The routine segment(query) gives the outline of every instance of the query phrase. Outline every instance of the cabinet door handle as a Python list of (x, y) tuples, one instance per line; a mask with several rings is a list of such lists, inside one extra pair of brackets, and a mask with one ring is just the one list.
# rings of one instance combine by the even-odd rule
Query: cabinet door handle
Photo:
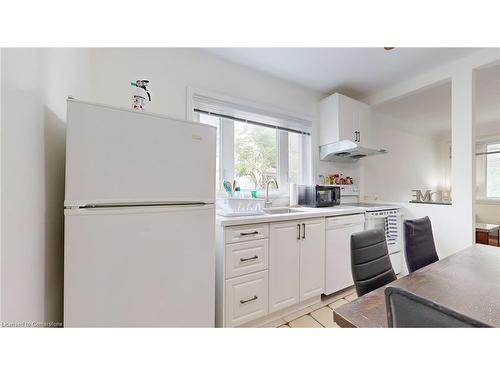
[(240, 300), (240, 304), (245, 304), (249, 302), (257, 300), (258, 298), (255, 294), (252, 298), (245, 300)]
[(253, 256), (248, 258), (240, 258), (240, 262), (244, 262), (258, 259), (258, 256), (256, 255)]
[(300, 224), (297, 224), (297, 240), (300, 240)]
[(358, 133), (358, 142), (361, 142), (361, 134), (359, 130)]
[(258, 231), (255, 231), (251, 232), (241, 232), (240, 235), (243, 236), (251, 235), (255, 235), (259, 233)]
[(305, 227), (306, 229), (304, 222), (302, 225), (303, 234), (302, 232), (302, 239), (305, 239), (306, 236), (306, 232)]

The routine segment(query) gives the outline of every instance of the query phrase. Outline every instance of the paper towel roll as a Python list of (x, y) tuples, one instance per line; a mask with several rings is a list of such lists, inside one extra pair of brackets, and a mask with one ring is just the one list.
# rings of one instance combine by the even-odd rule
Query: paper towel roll
[(295, 183), (291, 183), (290, 186), (290, 195), (289, 193), (290, 205), (291, 207), (299, 205), (298, 204), (298, 189), (296, 184)]

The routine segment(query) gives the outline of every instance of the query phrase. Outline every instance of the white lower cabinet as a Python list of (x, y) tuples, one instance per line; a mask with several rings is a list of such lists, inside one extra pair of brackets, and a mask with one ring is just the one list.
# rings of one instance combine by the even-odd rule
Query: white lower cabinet
[(270, 274), (269, 285), (269, 311), (274, 312), (301, 302), (318, 295), (324, 292), (325, 227), (325, 219), (321, 218), (298, 221), (283, 222), (270, 225), (269, 240), (269, 270)]
[(300, 302), (299, 290), (300, 280), (300, 246), (301, 240), (300, 235), (301, 223), (298, 221), (288, 221), (286, 222), (275, 223), (270, 225), (269, 267), (270, 271), (269, 290), (269, 310), (272, 312), (282, 309)]
[(301, 226), (302, 231), (301, 236), (300, 263), (300, 300), (302, 301), (321, 294), (324, 292), (325, 284), (325, 221), (322, 217), (321, 219), (304, 221)]
[(265, 317), (270, 314), (289, 311), (318, 299), (325, 289), (325, 217), (308, 219), (226, 227), (221, 228), (217, 235), (216, 278), (216, 326), (237, 327)]
[(268, 314), (268, 271), (262, 271), (238, 277), (232, 279), (226, 280), (226, 326), (237, 326), (256, 319)]
[(268, 239), (258, 240), (226, 245), (226, 278), (229, 278), (243, 275), (258, 271), (264, 270), (268, 268)]
[(355, 233), (364, 231), (364, 223), (365, 219), (363, 214), (349, 215), (340, 217), (326, 218), (326, 258), (325, 267), (326, 271), (325, 280), (325, 294), (328, 295), (348, 287), (354, 284), (351, 269), (351, 260), (350, 247), (351, 235)]
[(268, 224), (257, 224), (253, 225), (247, 225), (231, 227), (226, 228), (225, 233), (225, 243), (232, 243), (249, 241), (254, 240), (263, 239), (268, 237)]

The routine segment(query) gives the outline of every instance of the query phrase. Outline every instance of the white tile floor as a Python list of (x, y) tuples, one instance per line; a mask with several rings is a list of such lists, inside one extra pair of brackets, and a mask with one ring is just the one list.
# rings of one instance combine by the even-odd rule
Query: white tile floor
[[(286, 324), (274, 325), (275, 327), (282, 328), (340, 328), (333, 320), (333, 309), (350, 302), (358, 297), (353, 287), (341, 292), (331, 296), (323, 298), (321, 303), (312, 308), (303, 310), (297, 313), (287, 316), (283, 318)], [(271, 324), (267, 324), (266, 327), (274, 326)], [(276, 320), (274, 324), (279, 323)]]
[[(328, 328), (341, 328), (333, 321), (333, 310), (358, 298), (354, 287), (350, 287), (333, 295), (322, 298), (321, 303), (307, 308), (296, 313), (286, 316), (278, 321), (275, 321), (267, 324), (262, 327), (293, 328), (317, 328), (321, 327)], [(398, 278), (402, 277), (405, 275), (399, 274)], [(284, 321), (284, 324), (280, 324), (280, 321)]]
[(345, 297), (346, 300), (350, 302), (358, 298), (357, 294), (355, 293), (353, 293)]
[(288, 325), (292, 328), (323, 328), (323, 326), (316, 320), (310, 315), (309, 314), (300, 317), (296, 319), (289, 322)]
[(346, 299), (342, 298), (338, 300), (333, 302), (328, 305), (331, 309), (334, 309), (343, 305), (349, 302)]
[(333, 315), (333, 310), (328, 306), (326, 306), (322, 308), (312, 312), (310, 315), (324, 327), (327, 328), (338, 328), (339, 326), (334, 322)]

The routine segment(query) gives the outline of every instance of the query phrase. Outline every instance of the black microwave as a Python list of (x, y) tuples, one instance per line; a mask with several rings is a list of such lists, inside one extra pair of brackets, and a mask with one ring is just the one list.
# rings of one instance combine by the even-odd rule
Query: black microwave
[(298, 204), (302, 206), (317, 207), (329, 207), (340, 204), (340, 186), (316, 185), (298, 185)]

